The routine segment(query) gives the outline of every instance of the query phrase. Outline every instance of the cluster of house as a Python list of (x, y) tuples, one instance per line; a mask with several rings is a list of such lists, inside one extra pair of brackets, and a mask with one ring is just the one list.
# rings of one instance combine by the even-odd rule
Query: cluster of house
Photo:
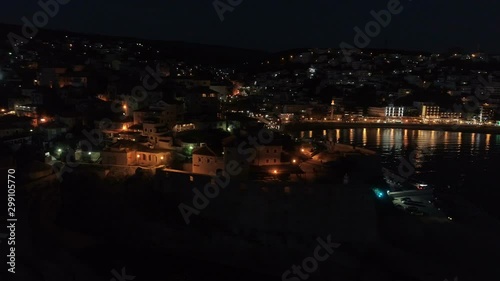
[[(269, 175), (276, 174), (289, 170), (290, 162), (283, 152), (283, 147), (278, 141), (251, 147), (243, 147), (244, 138), (228, 132), (226, 123), (230, 123), (237, 127), (237, 121), (225, 121), (210, 125), (206, 121), (205, 126), (214, 126), (213, 129), (188, 129), (180, 131), (169, 131), (167, 127), (156, 124), (148, 123), (133, 126), (129, 129), (123, 129), (106, 137), (113, 138), (112, 143), (99, 152), (99, 156), (95, 161), (106, 166), (137, 166), (149, 168), (165, 167), (172, 170), (180, 170), (195, 174), (214, 176), (220, 175), (230, 163), (238, 163), (240, 168), (238, 173), (235, 177), (243, 179), (248, 178), (250, 173), (260, 173)], [(176, 166), (173, 162), (180, 160), (181, 165)], [(194, 126), (194, 124), (179, 124), (175, 126), (189, 125)]]
[(192, 151), (192, 163), (191, 172), (197, 174), (211, 175), (214, 176), (219, 175), (232, 163), (237, 163), (240, 168), (238, 174), (233, 176), (240, 178), (244, 178), (248, 177), (250, 172), (272, 175), (282, 173), (289, 168), (290, 161), (286, 159), (283, 154), (283, 146), (278, 143), (261, 144), (250, 149), (249, 153), (245, 151), (248, 147), (242, 150), (242, 147), (238, 146), (243, 142), (237, 140), (236, 136), (231, 136), (224, 140), (222, 146), (213, 146), (203, 145)]
[[(313, 119), (318, 120), (330, 117), (331, 108), (327, 97), (335, 97), (335, 112), (376, 117), (420, 116), (424, 119), (462, 119), (472, 121), (473, 117), (463, 112), (468, 110), (456, 110), (452, 108), (437, 108), (436, 104), (414, 105), (403, 109), (392, 106), (399, 99), (411, 97), (417, 92), (424, 91), (430, 87), (441, 90), (453, 98), (461, 99), (460, 105), (468, 109), (470, 104), (475, 104), (479, 92), (487, 93), (488, 98), (481, 100), (479, 105), (484, 107), (483, 117), (475, 116), (479, 119), (490, 120), (490, 110), (496, 111), (500, 107), (500, 71), (491, 70), (500, 61), (500, 57), (482, 53), (464, 54), (413, 54), (355, 51), (350, 60), (346, 60), (341, 50), (331, 49), (311, 49), (306, 51), (290, 51), (289, 55), (262, 62), (263, 65), (272, 65), (279, 70), (263, 71), (246, 79), (246, 86), (242, 89), (241, 94), (246, 94), (250, 97), (257, 94), (261, 96), (260, 102), (267, 110), (277, 114), (294, 114), (288, 119)], [(357, 104), (360, 99), (352, 98), (368, 87), (371, 91), (364, 95), (371, 95), (378, 100), (370, 105), (383, 104), (381, 108), (371, 108), (369, 113), (358, 113), (364, 109)], [(310, 89), (303, 86), (312, 79), (318, 82), (313, 89), (315, 95), (310, 95)], [(294, 68), (277, 67), (290, 64), (301, 66)]]

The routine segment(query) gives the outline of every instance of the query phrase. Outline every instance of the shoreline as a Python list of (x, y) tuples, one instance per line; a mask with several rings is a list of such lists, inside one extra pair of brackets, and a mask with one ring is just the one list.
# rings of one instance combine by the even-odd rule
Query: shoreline
[(304, 122), (300, 123), (289, 123), (283, 125), (283, 131), (287, 132), (326, 129), (335, 129), (340, 128), (344, 129), (357, 128), (387, 128), (400, 129), (423, 130), (438, 131), (457, 132), (472, 133), (495, 134), (500, 134), (500, 126), (490, 126), (486, 127), (484, 126), (458, 125), (438, 125), (416, 124), (381, 123), (373, 124), (375, 123), (352, 123), (330, 122)]

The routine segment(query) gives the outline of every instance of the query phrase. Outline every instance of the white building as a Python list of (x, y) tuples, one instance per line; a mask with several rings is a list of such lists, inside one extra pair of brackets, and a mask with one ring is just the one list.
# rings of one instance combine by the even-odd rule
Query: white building
[(385, 108), (385, 116), (388, 117), (403, 117), (404, 115), (404, 107), (399, 107), (389, 106)]

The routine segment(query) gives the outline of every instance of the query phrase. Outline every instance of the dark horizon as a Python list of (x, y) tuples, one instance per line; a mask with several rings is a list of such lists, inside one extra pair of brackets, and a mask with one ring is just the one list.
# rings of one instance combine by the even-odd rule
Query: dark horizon
[[(270, 55), (284, 53), (297, 50), (320, 49), (335, 49), (340, 50), (340, 46), (308, 46), (291, 48), (273, 51), (274, 50), (269, 50), (254, 48), (248, 48), (232, 45), (220, 45), (200, 42), (160, 39), (153, 39), (129, 36), (124, 36), (108, 34), (98, 33), (81, 32), (63, 29), (42, 28), (40, 30), (57, 33), (72, 33), (83, 36), (94, 37), (116, 38), (128, 40), (143, 40), (151, 42), (177, 43), (197, 45), (211, 47), (216, 47), (227, 48), (267, 53)], [(451, 50), (462, 50), (464, 54), (476, 52), (478, 50), (468, 50), (459, 46), (450, 46), (450, 48), (441, 51), (437, 51), (422, 49), (414, 49), (386, 48), (382, 47), (378, 48), (373, 48), (369, 47), (360, 49), (365, 50), (376, 50), (394, 52), (427, 53), (429, 54), (434, 53), (439, 53), (441, 54), (449, 52)], [(0, 22), (0, 25), (9, 26), (15, 26), (19, 30), (13, 30), (14, 33), (21, 35), (21, 31), (22, 25), (12, 23)], [(496, 52), (492, 52), (480, 51), (492, 55), (500, 54), (500, 51)]]
[[(356, 34), (354, 27), (362, 28), (373, 19), (371, 12), (386, 9), (389, 1), (372, 1), (364, 3), (332, 3), (310, 2), (306, 3), (278, 1), (271, 3), (261, 1), (253, 2), (244, 2), (223, 14), (223, 22), (217, 13), (212, 2), (200, 3), (155, 3), (151, 0), (136, 6), (128, 0), (117, 5), (112, 3), (97, 3), (97, 1), (75, 2), (71, 1), (64, 5), (60, 5), (58, 13), (48, 21), (47, 29), (151, 40), (188, 42), (207, 45), (232, 47), (273, 52), (304, 48), (337, 48), (342, 41), (352, 45)], [(489, 53), (499, 53), (500, 45), (495, 27), (500, 24), (499, 19), (492, 13), (500, 8), (499, 3), (453, 3), (453, 13), (449, 13), (449, 4), (426, 1), (415, 2), (401, 1), (402, 13), (393, 15), (390, 22), (365, 48), (407, 50), (444, 53), (450, 48), (459, 47), (469, 52), (480, 50)], [(3, 9), (0, 13), (5, 23), (22, 25), (21, 17), (26, 17), (31, 20), (34, 13), (42, 9), (34, 0), (31, 4), (8, 3), (9, 8)], [(277, 18), (276, 10), (287, 16)], [(131, 17), (135, 19), (127, 28), (123, 28), (127, 22), (131, 22)]]

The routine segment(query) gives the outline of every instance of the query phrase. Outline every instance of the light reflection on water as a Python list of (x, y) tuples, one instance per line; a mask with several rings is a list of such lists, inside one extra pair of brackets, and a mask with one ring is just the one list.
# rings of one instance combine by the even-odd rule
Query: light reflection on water
[[(484, 182), (496, 180), (495, 164), (500, 163), (500, 135), (473, 133), (451, 132), (403, 129), (381, 128), (358, 128), (356, 129), (336, 129), (308, 131), (306, 135), (313, 138), (325, 138), (332, 141), (340, 139), (341, 143), (353, 144), (377, 151), (381, 157), (384, 165), (391, 169), (397, 169), (401, 157), (408, 158), (410, 154), (414, 155), (415, 173), (424, 180), (459, 183), (467, 176), (481, 178)], [(301, 132), (299, 136), (303, 137), (305, 133)]]

